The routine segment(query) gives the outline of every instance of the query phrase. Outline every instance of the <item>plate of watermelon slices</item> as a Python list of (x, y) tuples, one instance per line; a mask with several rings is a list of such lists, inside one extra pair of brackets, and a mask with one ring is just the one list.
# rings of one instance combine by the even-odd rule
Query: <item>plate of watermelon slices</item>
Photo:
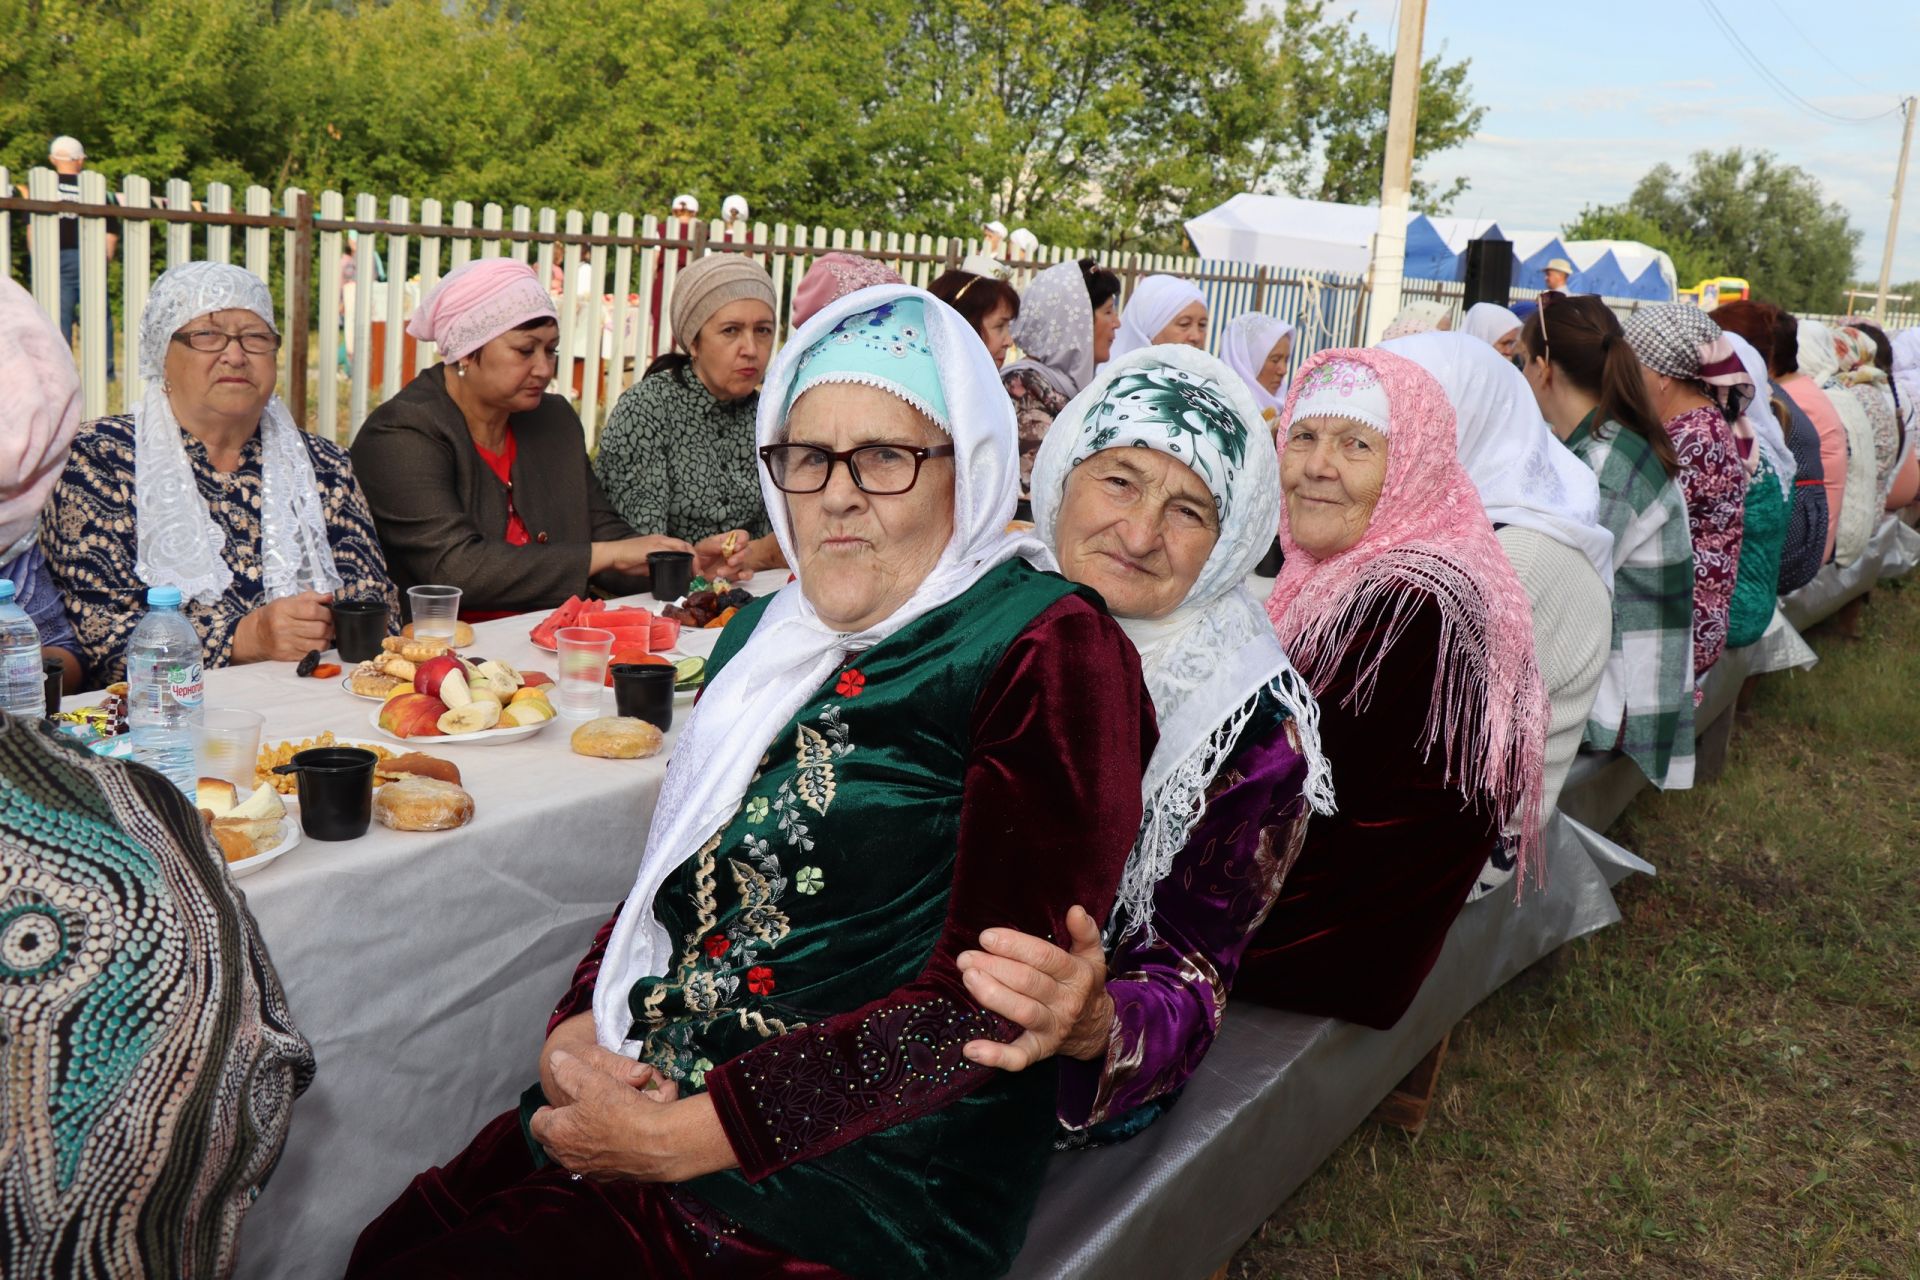
[(588, 627), (606, 630), (614, 636), (612, 662), (623, 661), (621, 654), (663, 653), (675, 647), (680, 637), (681, 623), (662, 617), (643, 607), (614, 605), (601, 601), (572, 597), (530, 630), (530, 640), (536, 647), (549, 652), (557, 652), (556, 635), (558, 630), (567, 627)]

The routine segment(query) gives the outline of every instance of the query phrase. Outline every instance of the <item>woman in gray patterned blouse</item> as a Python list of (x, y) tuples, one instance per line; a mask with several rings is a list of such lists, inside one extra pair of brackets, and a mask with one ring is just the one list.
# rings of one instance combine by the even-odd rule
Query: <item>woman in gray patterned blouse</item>
[(694, 542), (700, 564), (733, 578), (784, 565), (762, 500), (754, 445), (759, 386), (770, 359), (774, 334), (776, 297), (771, 279), (757, 261), (742, 254), (716, 253), (690, 265), (675, 280), (670, 314), (676, 341), (686, 349), (655, 359), (642, 380), (622, 394), (612, 411), (600, 443), (595, 470), (611, 502), (630, 525)]

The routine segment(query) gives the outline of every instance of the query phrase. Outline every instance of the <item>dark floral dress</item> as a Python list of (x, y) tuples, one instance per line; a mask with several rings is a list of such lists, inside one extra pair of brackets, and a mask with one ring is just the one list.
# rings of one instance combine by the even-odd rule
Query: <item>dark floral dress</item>
[[(126, 642), (145, 613), (145, 584), (136, 572), (135, 427), (131, 416), (102, 418), (82, 428), (42, 518), (42, 543), (54, 581), (62, 591), (91, 679), (106, 684), (124, 678)], [(246, 615), (268, 602), (262, 581), (261, 448), (258, 432), (243, 444), (238, 468), (230, 473), (215, 469), (202, 442), (182, 431), (188, 461), (212, 519), (227, 535), (223, 555), (234, 576), (225, 593), (213, 603), (187, 602), (184, 611), (200, 635), (206, 667), (229, 666), (235, 630)], [(401, 612), (369, 510), (345, 450), (330, 441), (303, 432), (321, 494), (329, 541), (344, 596), (383, 598), (396, 625)]]
[(626, 390), (616, 402), (600, 440), (595, 469), (606, 495), (620, 515), (639, 534), (662, 534), (693, 542), (738, 528), (757, 538), (772, 532), (759, 485), (755, 429), (758, 392), (734, 402), (719, 402), (691, 370), (684, 367), (659, 371)]
[(1003, 375), (1003, 382), (1014, 405), (1019, 441), (1019, 462), (1021, 497), (1030, 497), (1031, 473), (1038, 450), (1055, 417), (1063, 410), (1069, 399), (1042, 378), (1025, 371), (1015, 371)]
[(1693, 639), (1695, 680), (1699, 681), (1724, 652), (1729, 634), (1730, 613), (1743, 539), (1744, 504), (1748, 478), (1730, 427), (1719, 408), (1707, 404), (1674, 417), (1664, 425), (1681, 463), (1678, 478), (1687, 509), (1694, 554)]

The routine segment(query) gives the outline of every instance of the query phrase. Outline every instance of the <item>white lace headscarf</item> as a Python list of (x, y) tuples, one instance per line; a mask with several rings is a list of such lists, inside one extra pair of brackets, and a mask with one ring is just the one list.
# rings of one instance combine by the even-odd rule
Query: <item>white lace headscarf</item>
[(1786, 498), (1791, 501), (1793, 487), (1798, 474), (1798, 466), (1787, 444), (1784, 432), (1772, 408), (1771, 383), (1766, 361), (1742, 335), (1727, 329), (1727, 337), (1758, 392), (1743, 410), (1742, 423), (1752, 434), (1759, 452), (1767, 461)]
[[(908, 600), (884, 621), (857, 633), (840, 632), (820, 621), (799, 579), (786, 585), (770, 602), (747, 642), (711, 681), (682, 729), (658, 799), (635, 881), (610, 936), (592, 1004), (599, 1043), (612, 1051), (639, 1052), (625, 1040), (634, 1019), (627, 1000), (635, 981), (662, 973), (673, 955), (673, 942), (653, 913), (660, 886), (732, 817), (770, 741), (847, 659), (846, 654), (870, 649), (923, 615), (961, 596), (992, 569), (1016, 557), (1049, 571), (1054, 561), (1036, 538), (1007, 532), (1019, 491), (1018, 439), (1011, 404), (984, 345), (964, 317), (923, 290), (890, 283), (863, 289), (830, 302), (804, 324), (777, 355), (761, 391), (756, 427), (758, 447), (783, 439), (790, 390), (815, 348), (843, 321), (900, 299), (922, 300), (926, 340), (937, 373), (954, 445), (954, 530), (947, 548)], [(800, 565), (785, 494), (761, 470), (760, 483), (773, 530), (789, 564)]]
[(1294, 331), (1294, 325), (1260, 312), (1247, 312), (1233, 318), (1225, 328), (1220, 345), (1220, 356), (1242, 379), (1255, 402), (1269, 420), (1277, 417), (1283, 402), (1280, 396), (1267, 391), (1257, 380), (1274, 348)]
[[(146, 389), (135, 419), (136, 572), (148, 586), (176, 586), (185, 598), (205, 603), (219, 599), (235, 576), (224, 558), (226, 533), (212, 518), (187, 458), (185, 435), (174, 413), (163, 370), (173, 335), (194, 321), (223, 310), (246, 309), (276, 332), (271, 295), (265, 282), (240, 267), (214, 262), (190, 262), (168, 269), (155, 284), (141, 321), (140, 368)], [(261, 463), (262, 582), (268, 601), (310, 590), (332, 592), (342, 585), (330, 548), (321, 497), (310, 454), (281, 397), (272, 394), (260, 419)]]
[(1472, 480), (1492, 523), (1530, 528), (1584, 554), (1611, 593), (1614, 585), (1613, 534), (1599, 521), (1599, 489), (1596, 474), (1553, 435), (1523, 374), (1486, 342), (1463, 333), (1432, 331), (1384, 341), (1380, 346), (1421, 366), (1440, 383), (1455, 411), (1459, 460)]
[(1106, 448), (1141, 447), (1167, 454), (1191, 468), (1213, 496), (1220, 517), (1221, 535), (1187, 594), (1171, 614), (1161, 619), (1117, 618), (1138, 649), (1159, 726), (1159, 740), (1142, 782), (1145, 814), (1117, 894), (1113, 934), (1151, 929), (1154, 893), (1204, 813), (1208, 787), (1254, 713), (1260, 691), (1268, 689), (1292, 717), (1298, 748), (1309, 764), (1305, 792), (1310, 808), (1325, 815), (1335, 809), (1330, 770), (1319, 744), (1319, 710), (1304, 680), (1293, 670), (1266, 614), (1244, 582), (1271, 545), (1279, 524), (1281, 498), (1277, 452), (1261, 415), (1242, 378), (1216, 358), (1183, 345), (1160, 345), (1116, 358), (1056, 417), (1036, 458), (1030, 486), (1037, 533), (1050, 548), (1057, 547), (1059, 513), (1071, 469)]
[(1109, 349), (1111, 361), (1154, 344), (1158, 334), (1183, 311), (1196, 303), (1206, 308), (1205, 294), (1189, 280), (1169, 275), (1157, 274), (1142, 278), (1125, 303), (1120, 326)]

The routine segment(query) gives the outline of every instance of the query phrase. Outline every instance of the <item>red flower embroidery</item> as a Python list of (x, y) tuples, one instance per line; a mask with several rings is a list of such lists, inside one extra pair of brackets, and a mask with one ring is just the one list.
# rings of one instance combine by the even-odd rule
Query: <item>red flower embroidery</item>
[(856, 697), (860, 695), (866, 683), (866, 678), (863, 673), (856, 669), (849, 669), (841, 675), (836, 685), (836, 693), (842, 697)]
[(765, 966), (755, 966), (748, 971), (747, 984), (751, 993), (763, 997), (771, 994), (775, 986), (772, 968)]
[(728, 939), (722, 935), (712, 935), (705, 940), (704, 947), (710, 960), (717, 961), (726, 953), (730, 945)]

